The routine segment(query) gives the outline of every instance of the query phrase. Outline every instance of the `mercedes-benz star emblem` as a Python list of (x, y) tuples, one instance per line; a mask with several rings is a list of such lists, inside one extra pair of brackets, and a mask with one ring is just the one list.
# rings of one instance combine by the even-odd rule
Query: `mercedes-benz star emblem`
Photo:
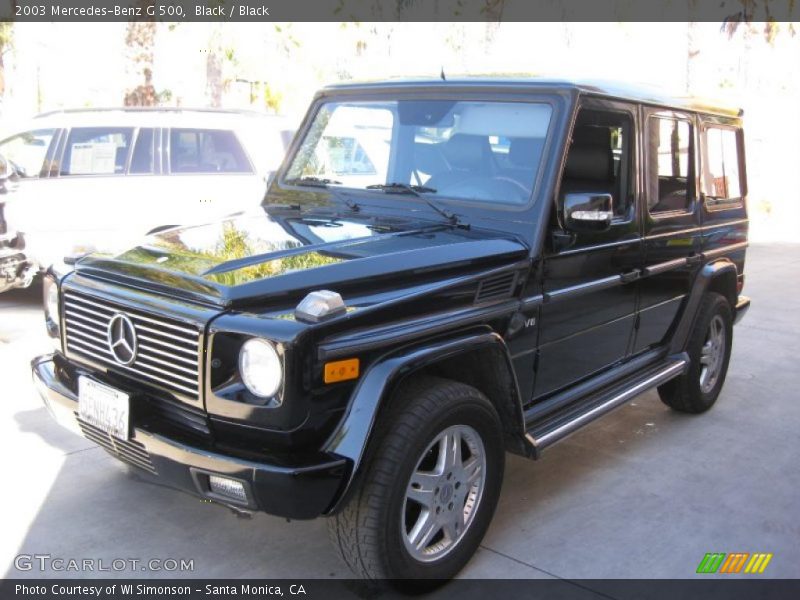
[(114, 358), (120, 365), (127, 366), (131, 364), (136, 360), (138, 348), (137, 334), (133, 324), (129, 317), (121, 313), (117, 313), (110, 320), (107, 326), (107, 335), (108, 347)]

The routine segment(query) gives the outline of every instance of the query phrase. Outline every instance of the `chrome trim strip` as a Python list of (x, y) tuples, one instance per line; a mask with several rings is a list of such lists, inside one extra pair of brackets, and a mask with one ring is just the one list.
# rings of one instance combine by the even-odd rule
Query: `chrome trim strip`
[(704, 258), (709, 258), (723, 255), (727, 253), (735, 251), (741, 249), (745, 248), (750, 244), (747, 242), (741, 242), (713, 249), (703, 252)]
[(629, 239), (599, 244), (584, 247), (565, 250), (551, 255), (553, 257), (559, 257), (572, 255), (587, 252), (631, 244), (640, 243), (643, 238), (639, 237)]
[(526, 310), (538, 307), (542, 305), (545, 301), (545, 297), (542, 295), (536, 295), (521, 299), (521, 309)]
[(623, 284), (620, 274), (611, 276), (562, 288), (549, 292), (545, 292), (544, 297), (544, 302), (550, 302), (576, 295), (597, 291)]
[(648, 276), (655, 275), (679, 268), (687, 266), (687, 262), (686, 257), (680, 258), (658, 263), (645, 267), (641, 276)]
[(736, 220), (695, 227), (643, 236), (645, 241), (667, 237), (676, 236), (689, 233), (699, 232), (703, 233), (726, 227), (746, 224), (750, 223), (748, 218)]
[(65, 318), (65, 322), (68, 326), (72, 327), (76, 327), (83, 330), (101, 335), (101, 336), (106, 335), (107, 332), (101, 329), (97, 329), (86, 324), (80, 321), (74, 321), (72, 316)]
[(686, 360), (680, 359), (675, 361), (647, 379), (619, 393), (608, 400), (559, 427), (537, 438), (529, 434), (525, 437), (538, 449), (542, 449), (561, 439), (610, 410), (624, 403), (643, 392), (669, 380), (676, 376), (684, 370), (688, 364)]

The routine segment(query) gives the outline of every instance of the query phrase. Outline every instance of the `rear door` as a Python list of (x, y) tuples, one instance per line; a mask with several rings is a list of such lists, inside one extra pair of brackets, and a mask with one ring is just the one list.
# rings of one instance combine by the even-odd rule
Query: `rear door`
[(690, 290), (696, 272), (699, 267), (702, 235), (700, 220), (696, 174), (698, 169), (696, 120), (693, 114), (646, 107), (643, 111), (645, 184), (643, 198), (645, 245), (645, 271), (640, 283), (639, 321), (633, 349), (634, 354), (664, 343)]
[[(546, 300), (542, 306), (539, 339), (539, 354), (534, 396), (541, 398), (626, 359), (634, 329), (637, 298), (636, 276), (641, 265), (641, 238), (636, 208), (637, 180), (636, 130), (638, 117), (635, 107), (624, 103), (607, 101), (591, 101), (583, 104), (576, 121), (562, 179), (560, 197), (571, 191), (612, 194), (614, 217), (609, 230), (592, 233), (572, 233), (573, 239), (561, 248), (552, 248), (545, 254), (543, 266), (543, 289)], [(553, 233), (564, 235), (560, 225), (553, 223)]]

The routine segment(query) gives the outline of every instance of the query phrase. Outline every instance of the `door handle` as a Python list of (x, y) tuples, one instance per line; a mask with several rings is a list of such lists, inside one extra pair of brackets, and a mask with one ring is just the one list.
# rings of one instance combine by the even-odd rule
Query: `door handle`
[(695, 266), (701, 263), (703, 259), (702, 254), (694, 254), (686, 257), (686, 264), (689, 266)]
[(633, 269), (633, 270), (625, 272), (620, 275), (621, 282), (624, 284), (632, 282), (640, 278), (641, 272), (639, 269)]

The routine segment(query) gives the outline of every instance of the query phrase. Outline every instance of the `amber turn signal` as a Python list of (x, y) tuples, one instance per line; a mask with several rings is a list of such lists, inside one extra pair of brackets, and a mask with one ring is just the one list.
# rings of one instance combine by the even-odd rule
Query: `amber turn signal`
[(326, 363), (324, 367), (324, 382), (327, 384), (339, 382), (358, 378), (360, 370), (359, 358), (348, 359)]

